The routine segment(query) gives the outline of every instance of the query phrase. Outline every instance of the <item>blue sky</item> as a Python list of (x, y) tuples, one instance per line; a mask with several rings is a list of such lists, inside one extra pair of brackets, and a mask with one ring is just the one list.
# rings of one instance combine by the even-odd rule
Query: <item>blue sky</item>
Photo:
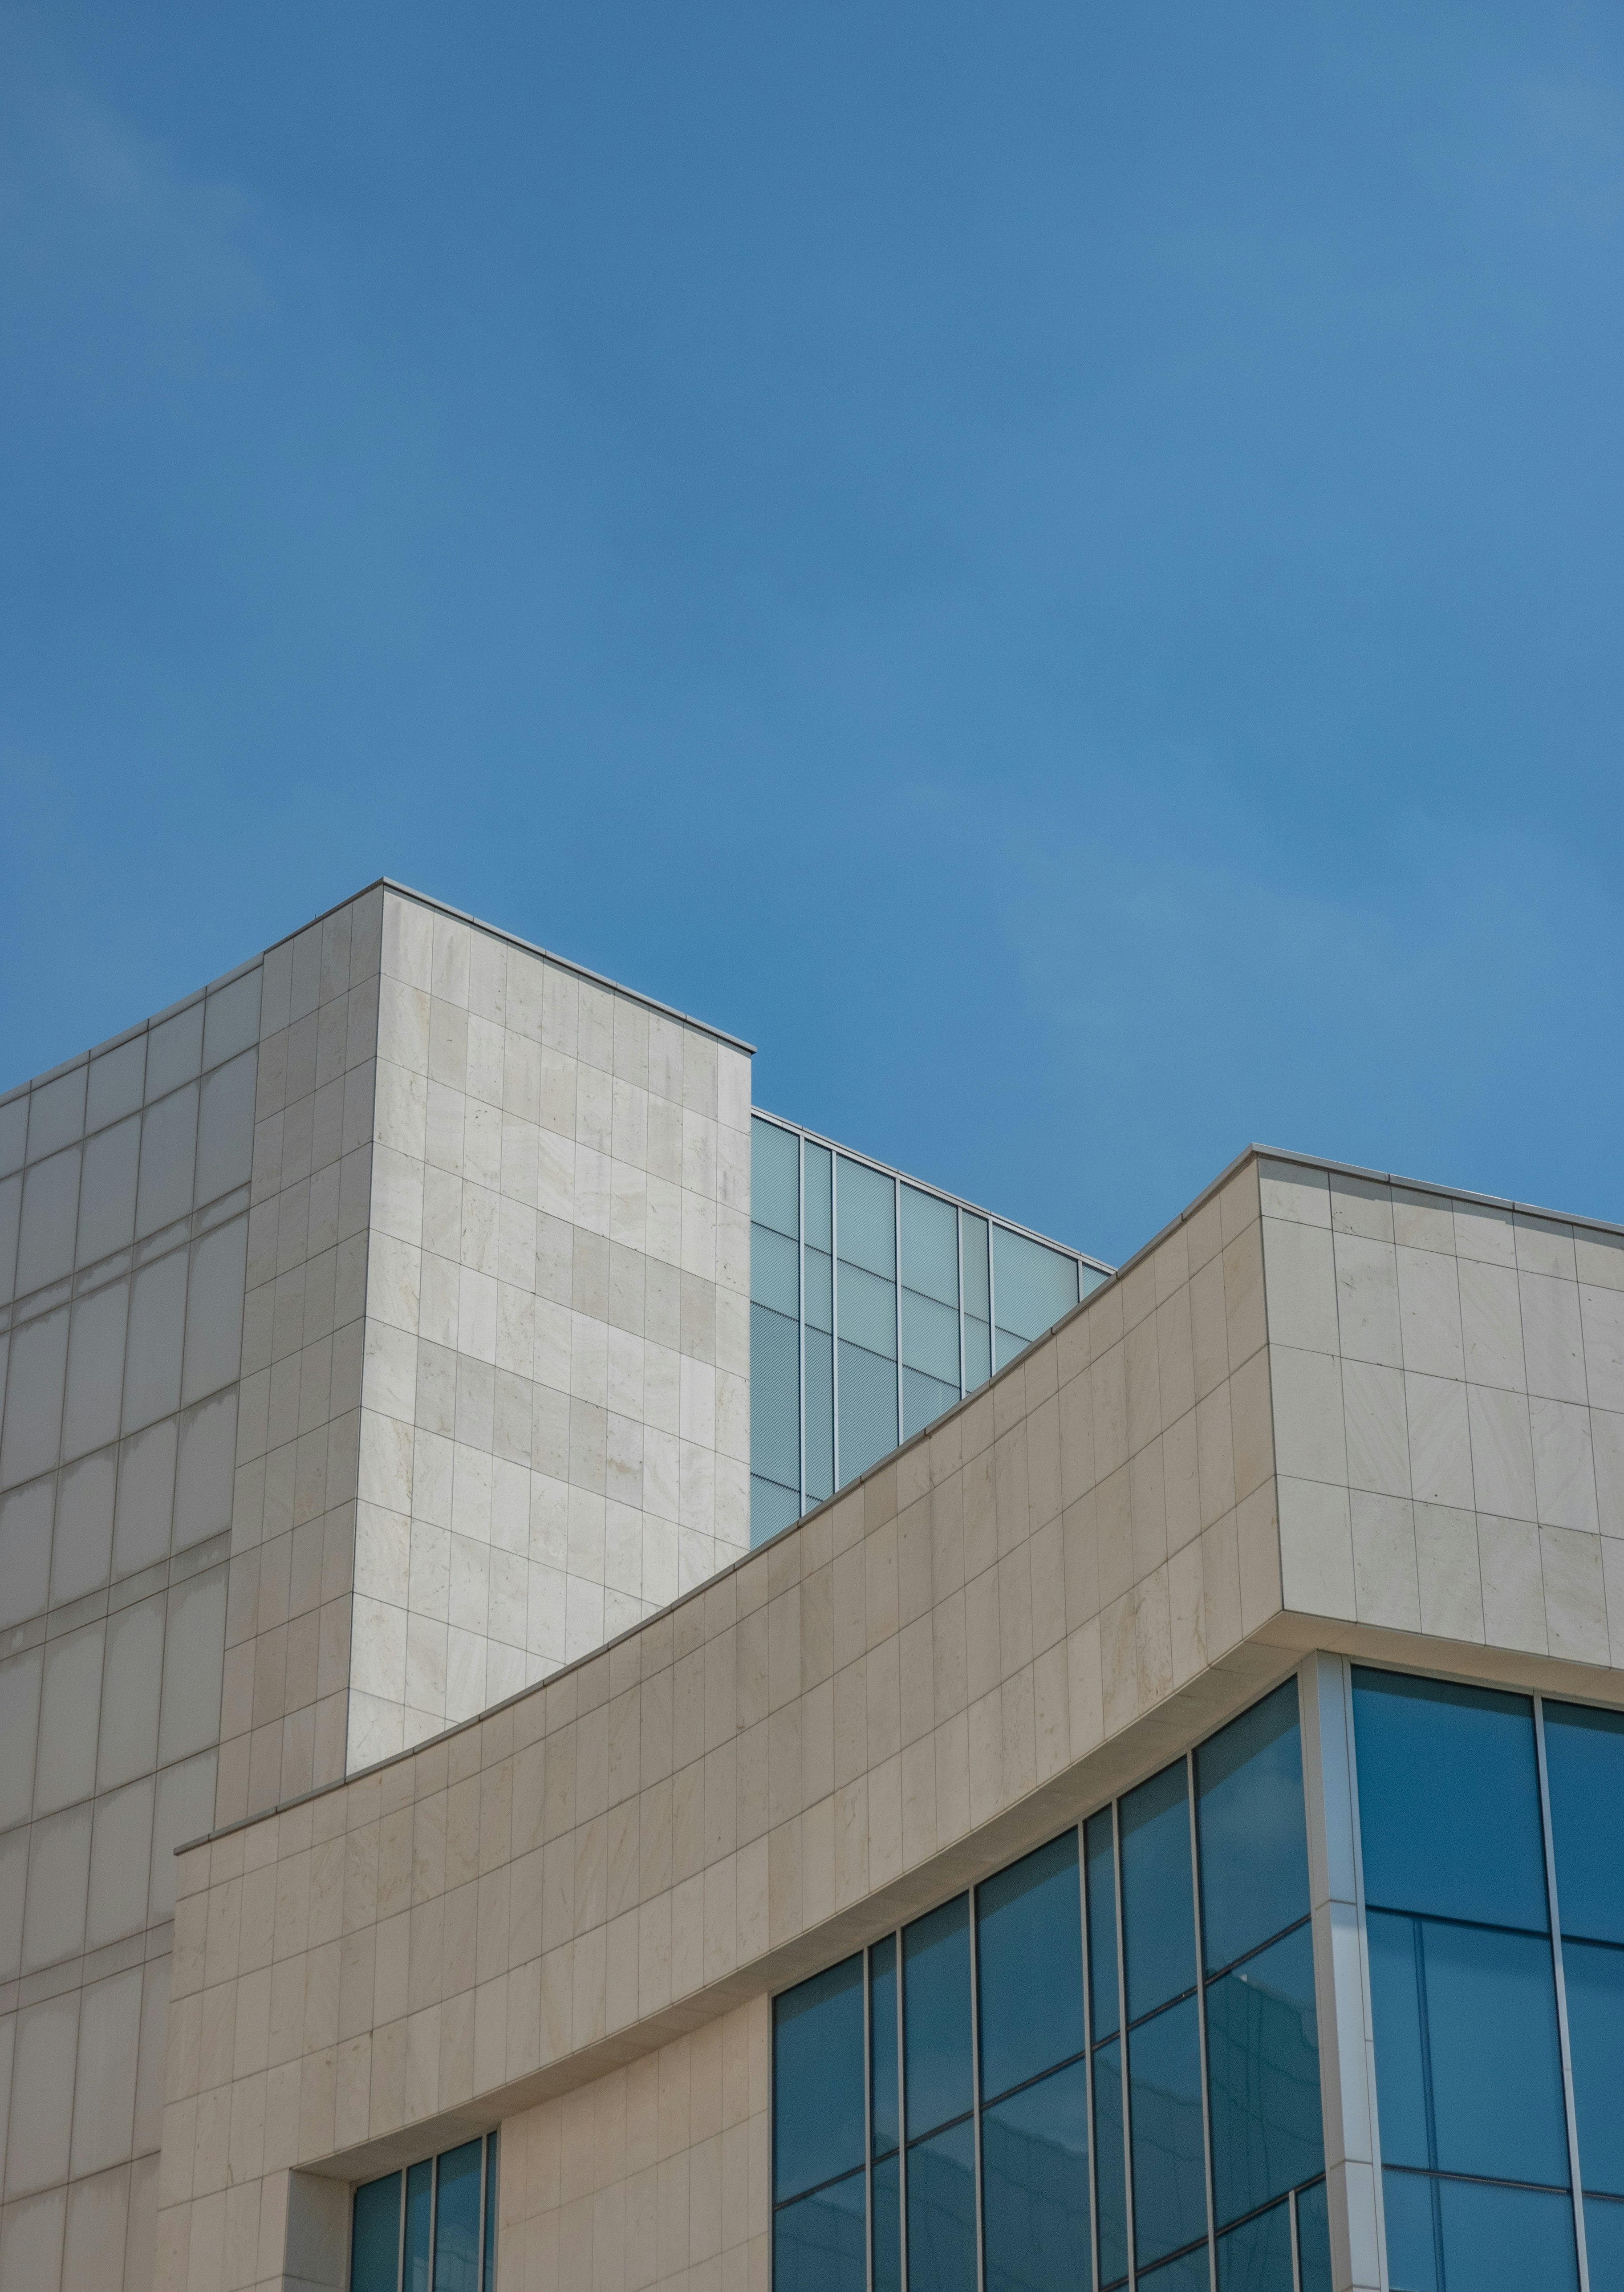
[(1624, 16), (1600, 5), (1036, 4), (388, 6), (125, 9), (56, 0), (0, 13), (0, 1087), (158, 1007), (384, 871), (754, 1038), (757, 1100), (1109, 1257), (1128, 1253), (1252, 1137), (1623, 1219)]

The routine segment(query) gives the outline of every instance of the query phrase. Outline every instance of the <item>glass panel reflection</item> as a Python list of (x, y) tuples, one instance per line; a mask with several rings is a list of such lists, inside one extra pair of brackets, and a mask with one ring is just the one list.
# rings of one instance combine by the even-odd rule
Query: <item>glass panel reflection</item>
[(1079, 2061), (1020, 2091), (987, 2111), (982, 2123), (983, 2218), (985, 2292), (1087, 2292), (1091, 2283), (1086, 2069)]
[(1204, 1744), (1196, 1754), (1197, 1819), (1200, 1844), (1205, 1966), (1210, 1975), (1308, 1915), (1310, 1901), (1297, 1681), (1292, 1678)]
[(400, 2256), (401, 2175), (398, 2172), (356, 2189), (354, 2201), (350, 2292), (398, 2292)]
[(872, 2153), (877, 2157), (887, 2153), (900, 2145), (897, 2036), (896, 1943), (894, 1936), (886, 1936), (870, 1950), (870, 2006), (869, 2009), (871, 2079), (870, 2120)]
[(1149, 2292), (1210, 2292), (1210, 2271), (1208, 2250), (1204, 2243), (1151, 2271), (1140, 2270), (1136, 2281)]
[(1219, 2236), (1216, 2246), (1218, 2292), (1293, 2292), (1289, 2205), (1283, 2202)]
[(1574, 2292), (1578, 2280), (1571, 2206), (1565, 2197), (1540, 2191), (1405, 2173), (1387, 2168), (1383, 2183), (1391, 2292), (1475, 2292), (1475, 2288), (1507, 2288), (1507, 2292)]
[(1200, 2088), (1200, 2036), (1195, 1999), (1184, 1999), (1129, 2031), (1129, 2097), (1135, 2248), (1140, 2265), (1147, 2265), (1205, 2235), (1207, 2227), (1206, 2172)]
[(1589, 2280), (1594, 2292), (1612, 2292), (1611, 2288), (1624, 2286), (1624, 2202), (1600, 2197), (1587, 2197), (1584, 2207)]
[(1093, 2063), (1099, 2258), (1102, 2286), (1107, 2288), (1127, 2278), (1128, 2265), (1124, 2124), (1119, 2038), (1114, 2038), (1094, 2052)]
[(1531, 1704), (1525, 1699), (1483, 1689), (1355, 1669), (1353, 1699), (1366, 1896), (1371, 1904), (1544, 1932), (1548, 1922)]
[(977, 1893), (981, 2077), (982, 2096), (995, 2096), (1081, 2052), (1084, 2045), (1080, 1906), (1076, 1832), (1072, 1830), (982, 1884)]
[(774, 2000), (774, 2198), (779, 2203), (862, 2163), (864, 2146), (862, 1959), (858, 1954)]
[(482, 2141), (477, 2138), (439, 2157), (435, 2209), (433, 2292), (479, 2292)]
[(411, 2167), (408, 2171), (405, 2207), (405, 2253), (402, 2292), (430, 2292), (430, 2239), (432, 2202), (432, 2161), (425, 2160)]
[(1085, 1828), (1088, 1925), (1089, 1996), (1092, 2037), (1096, 2042), (1118, 2027), (1117, 1927), (1112, 1816), (1109, 1807), (1089, 1819)]
[(775, 2292), (864, 2292), (867, 2278), (865, 2254), (865, 2175), (860, 2171), (780, 2208), (774, 2215), (773, 2278)]
[(1312, 1933), (1305, 1925), (1209, 1986), (1207, 1992), (1208, 2066), (1215, 2198), (1219, 2224), (1235, 2220), (1323, 2170)]
[(1563, 1948), (1581, 2183), (1585, 2188), (1624, 2197), (1624, 1949), (1568, 1940)]
[(894, 2151), (874, 2165), (871, 2176), (873, 2292), (901, 2292), (901, 2275), (900, 2158)]
[(1122, 1862), (1123, 1928), (1127, 2019), (1131, 2022), (1195, 1985), (1193, 1900), (1186, 1767), (1181, 1759), (1123, 1798), (1119, 1805)]
[(1322, 2180), (1297, 2193), (1299, 2282), (1302, 2292), (1333, 2292), (1327, 2183)]
[(968, 1898), (961, 1895), (909, 1926), (903, 1933), (904, 1999), (903, 2030), (907, 2131), (910, 2139), (970, 2110), (972, 2088)]
[(997, 1366), (1001, 1367), (1069, 1311), (1079, 1300), (1078, 1266), (1075, 1259), (1007, 1229), (996, 1226), (993, 1236)]
[(974, 2128), (967, 2118), (909, 2149), (907, 2185), (909, 2283), (912, 2292), (976, 2292)]
[(1372, 1912), (1368, 1922), (1383, 2155), (1385, 2162), (1565, 2186), (1568, 2180), (1565, 2121), (1549, 1943), (1536, 1936)]
[(1624, 1944), (1624, 1715), (1547, 1701), (1545, 1706), (1546, 1749), (1559, 1906), (1564, 1933)]

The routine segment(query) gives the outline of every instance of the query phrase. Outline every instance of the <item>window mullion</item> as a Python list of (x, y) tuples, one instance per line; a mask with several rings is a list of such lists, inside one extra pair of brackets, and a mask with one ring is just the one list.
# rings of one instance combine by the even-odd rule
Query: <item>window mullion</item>
[[(1136, 2233), (1133, 2181), (1128, 2013), (1126, 1982), (1124, 1894), (1119, 1814), (1120, 1800), (1113, 1800), (1111, 1806), (1112, 1842), (1112, 1880), (1115, 1901), (1119, 2039), (1120, 2049), (1120, 2078), (1124, 2176), (1124, 2203), (1128, 2285), (1132, 2292), (1137, 2282)], [(990, 1285), (991, 1254), (990, 1235)]]
[(1562, 1929), (1547, 1775), (1543, 1696), (1537, 1692), (1533, 1696), (1536, 1749), (1549, 1918), (1557, 2008), (1559, 2038), (1579, 2274), (1580, 2292), (1589, 2292), (1587, 2239), (1569, 2027)]
[(1198, 1829), (1196, 1820), (1196, 1780), (1194, 1753), (1191, 1748), (1185, 1755), (1196, 1981), (1200, 2070), (1208, 2220), (1208, 2242), (1211, 2282), (1217, 2282), (1216, 2195), (1208, 2072), (1204, 1951), (1201, 1924)]

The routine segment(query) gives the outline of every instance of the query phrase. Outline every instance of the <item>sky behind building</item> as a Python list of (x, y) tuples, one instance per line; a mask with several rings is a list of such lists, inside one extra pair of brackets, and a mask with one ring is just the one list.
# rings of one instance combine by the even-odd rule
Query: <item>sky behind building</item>
[(1075, 9), (632, 7), (404, 10), (0, 9), (0, 1088), (158, 1009), (384, 871), (755, 1040), (759, 1102), (1107, 1258), (1128, 1252), (1252, 1136), (1619, 1218), (1621, 662), (1624, 30), (1602, 7)]

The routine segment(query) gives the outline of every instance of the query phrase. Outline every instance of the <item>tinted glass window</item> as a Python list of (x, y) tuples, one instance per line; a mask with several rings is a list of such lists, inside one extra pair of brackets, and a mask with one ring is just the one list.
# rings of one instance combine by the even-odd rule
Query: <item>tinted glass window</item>
[(1129, 2032), (1130, 2117), (1135, 2248), (1141, 2265), (1149, 2264), (1207, 2233), (1206, 2175), (1200, 2087), (1200, 2036), (1195, 1999), (1192, 1997), (1168, 2009)]
[(1565, 2185), (1569, 2169), (1549, 1944), (1536, 1937), (1372, 1912), (1368, 1920), (1383, 2157), (1390, 2164)]
[(354, 2200), (351, 2277), (351, 2292), (397, 2292), (400, 2267), (401, 2176), (399, 2172), (356, 2189)]
[(430, 2292), (430, 2240), (432, 2199), (432, 2161), (425, 2160), (411, 2167), (408, 2171), (405, 2206), (405, 2247), (404, 2281), (405, 2292)]
[(754, 1117), (751, 1126), (751, 1220), (794, 1240), (799, 1234), (799, 1142), (796, 1134)]
[(871, 2177), (873, 2292), (901, 2292), (901, 2165), (895, 2151), (873, 2165)]
[(1093, 2038), (1097, 2041), (1118, 2027), (1118, 1993), (1117, 1939), (1112, 1817), (1109, 1808), (1090, 1818), (1085, 1828), (1088, 1925), (1089, 1998)]
[(1362, 1852), (1367, 1899), (1379, 1905), (1544, 1931), (1547, 1916), (1531, 1705), (1523, 1698), (1447, 1683), (1424, 1681), (1355, 1669), (1354, 1706)]
[(1095, 2051), (1091, 2060), (1094, 2082), (1100, 2274), (1104, 2288), (1126, 2278), (1128, 2265), (1125, 2152), (1125, 2136), (1119, 2038), (1113, 2038)]
[(774, 2197), (780, 2202), (862, 2163), (864, 2143), (862, 1960), (860, 1954), (815, 1977), (774, 2000)]
[(1087, 2115), (1085, 2065), (1080, 2061), (1019, 2092), (986, 2112), (982, 2125), (983, 2217), (986, 2292), (1086, 2292), (1092, 2281), (1087, 2158)]
[[(805, 1464), (805, 1488), (808, 1503), (820, 1503), (834, 1492), (833, 1346), (831, 1339), (809, 1325), (804, 1336)], [(807, 1262), (810, 1269), (813, 1255), (809, 1251)]]
[(1593, 2292), (1600, 2292), (1603, 2287), (1624, 2285), (1624, 2203), (1603, 2198), (1587, 2198), (1584, 2209), (1589, 2275)]
[(873, 2152), (877, 2157), (895, 2149), (899, 2142), (898, 2030), (895, 1937), (887, 1936), (870, 1951), (871, 2122)]
[(1547, 1702), (1545, 1707), (1545, 1734), (1559, 1908), (1564, 1933), (1624, 1944), (1624, 1715)]
[(433, 2292), (479, 2292), (482, 2142), (478, 2138), (439, 2157), (435, 2213)]
[(863, 2292), (866, 2285), (865, 2241), (865, 2175), (861, 2171), (779, 2209), (774, 2215), (773, 2283), (776, 2292)]
[(499, 2206), (499, 2133), (494, 2129), (487, 2137), (487, 2156), (484, 2231), (484, 2292), (497, 2292), (497, 2253)]
[(1312, 1933), (1305, 1925), (1209, 1986), (1207, 1992), (1208, 2070), (1215, 2197), (1218, 2223), (1233, 2221), (1323, 2169)]
[(967, 2119), (909, 2149), (908, 2159), (909, 2282), (912, 2292), (976, 2292), (977, 2274), (976, 2256), (974, 2127)]
[(804, 1142), (804, 1207), (806, 1243), (828, 1254), (832, 1248), (832, 1214), (831, 1206), (832, 1158), (828, 1149), (808, 1140)]
[(1000, 1226), (993, 1228), (993, 1272), (997, 1331), (997, 1360), (999, 1367), (1053, 1325), (1079, 1301), (1077, 1261)]
[(1080, 1898), (1076, 1834), (1073, 1830), (982, 1884), (977, 1893), (981, 2075), (983, 2097), (996, 2096), (1082, 2050), (1084, 2043)]
[(1293, 1678), (1197, 1750), (1196, 1771), (1205, 1965), (1214, 1973), (1309, 1914), (1310, 1904), (1297, 1683)]
[(1282, 2203), (1222, 2235), (1217, 2240), (1218, 2292), (1293, 2292), (1289, 2207)]
[(1581, 2180), (1587, 2189), (1624, 2197), (1624, 1951), (1606, 1946), (1570, 1941), (1564, 1944), (1563, 1957)]
[(1388, 2172), (1384, 2173), (1384, 2202), (1392, 2292), (1455, 2292), (1458, 2287), (1515, 2287), (1515, 2292), (1573, 2292), (1578, 2281), (1571, 2206), (1568, 2198), (1520, 2189)]
[(901, 1187), (902, 1280), (909, 1288), (957, 1311), (957, 1212), (953, 1204), (910, 1186)]
[[(843, 1487), (898, 1446), (898, 1390), (893, 1344), (889, 1359), (843, 1336), (838, 1341), (839, 1477)], [(840, 1309), (843, 1328), (846, 1320), (848, 1279), (866, 1281), (871, 1278), (842, 1265)]]
[(1322, 2180), (1297, 2193), (1298, 2256), (1301, 2292), (1333, 2292), (1329, 2224), (1329, 2206), (1326, 2183)]
[(799, 1390), (799, 1333), (796, 1320), (755, 1303), (751, 1309), (751, 1461), (755, 1473), (793, 1492), (798, 1490), (800, 1476)]
[(1192, 1888), (1186, 1770), (1181, 1759), (1120, 1801), (1124, 1944), (1127, 2017), (1130, 2022), (1193, 1986), (1195, 1979)]
[(892, 1179), (880, 1172), (841, 1157), (837, 1162), (838, 1254), (843, 1261), (890, 1282), (895, 1278), (895, 1188)]
[(971, 2109), (972, 2100), (968, 1897), (960, 1896), (906, 1929), (903, 1935), (905, 2078), (908, 2133), (910, 2139)]

